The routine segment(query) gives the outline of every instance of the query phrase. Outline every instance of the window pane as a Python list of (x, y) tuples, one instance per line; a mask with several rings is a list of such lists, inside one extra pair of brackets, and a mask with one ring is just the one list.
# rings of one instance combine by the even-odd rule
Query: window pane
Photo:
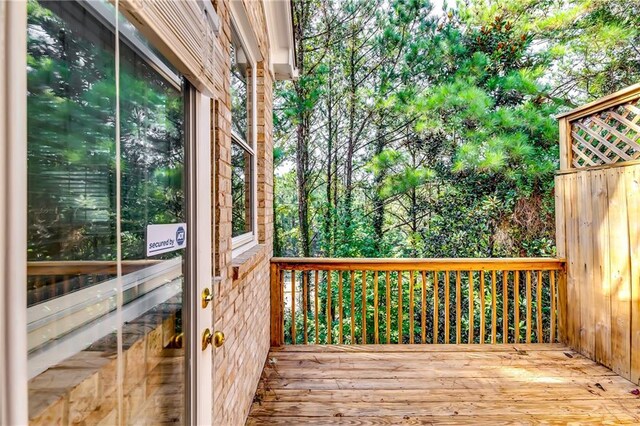
[[(116, 256), (114, 163), (115, 155), (115, 108), (113, 34), (86, 12), (71, 2), (45, 3), (30, 1), (28, 7), (28, 253), (29, 266), (28, 302), (30, 306), (97, 283), (115, 276), (115, 264), (104, 263), (100, 270), (85, 271), (77, 261), (114, 261)], [(52, 262), (57, 275), (43, 275), (45, 262)]]
[(232, 131), (239, 137), (245, 141), (249, 141), (250, 137), (248, 133), (248, 107), (247, 58), (244, 50), (239, 42), (234, 30), (233, 37), (234, 41), (231, 45), (231, 82), (230, 86), (232, 106)]
[(252, 178), (251, 174), (252, 168), (252, 155), (239, 144), (234, 141), (232, 144), (231, 158), (232, 166), (232, 196), (233, 200), (232, 211), (232, 236), (235, 237), (252, 231), (253, 220), (252, 215), (252, 191), (251, 186)]

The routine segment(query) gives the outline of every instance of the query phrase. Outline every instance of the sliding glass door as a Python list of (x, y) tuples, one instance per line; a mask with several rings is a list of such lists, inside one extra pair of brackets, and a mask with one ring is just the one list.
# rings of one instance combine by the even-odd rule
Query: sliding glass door
[[(189, 281), (185, 274), (189, 241), (187, 217), (185, 147), (189, 116), (183, 80), (134, 28), (119, 15), (116, 41), (116, 12), (109, 2), (28, 1), (28, 275), (27, 279), (28, 309), (29, 416), (31, 424), (146, 424), (185, 423), (186, 368), (191, 334), (185, 299)], [(119, 81), (119, 104), (116, 95), (116, 82)]]

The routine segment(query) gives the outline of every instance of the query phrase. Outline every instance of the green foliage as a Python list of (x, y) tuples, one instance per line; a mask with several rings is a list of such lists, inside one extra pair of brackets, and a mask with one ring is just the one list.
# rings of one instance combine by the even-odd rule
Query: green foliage
[[(293, 171), (301, 168), (292, 158), (300, 146), (293, 145), (293, 136), (303, 132), (310, 156), (303, 173), (308, 182), (311, 254), (339, 256), (470, 256), (543, 256), (555, 254), (554, 231), (553, 171), (558, 167), (558, 126), (554, 115), (569, 108), (637, 82), (640, 75), (640, 3), (617, 0), (474, 0), (459, 3), (444, 15), (433, 15), (428, 1), (406, 0), (383, 2), (318, 0), (305, 32), (305, 60), (299, 84), (307, 98), (300, 100), (287, 83), (276, 90), (276, 105), (283, 104), (275, 122), (280, 166), (292, 171), (276, 175), (276, 228), (288, 240), (282, 241), (280, 255), (299, 254), (297, 237), (298, 178)], [(347, 163), (348, 145), (353, 141), (353, 160)], [(347, 169), (352, 174), (353, 184), (346, 188)], [(350, 61), (355, 58), (357, 67), (352, 69)]]

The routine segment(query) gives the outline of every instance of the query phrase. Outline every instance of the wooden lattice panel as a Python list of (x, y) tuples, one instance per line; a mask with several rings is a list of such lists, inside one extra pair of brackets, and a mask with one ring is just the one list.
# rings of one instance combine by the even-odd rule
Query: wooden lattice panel
[(579, 168), (603, 165), (635, 160), (640, 158), (640, 107), (637, 99), (629, 103), (617, 106), (571, 122), (572, 152), (572, 164), (574, 168)]

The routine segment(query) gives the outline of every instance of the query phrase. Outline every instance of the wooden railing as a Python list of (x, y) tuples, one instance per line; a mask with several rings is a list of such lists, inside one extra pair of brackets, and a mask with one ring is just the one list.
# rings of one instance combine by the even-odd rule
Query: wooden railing
[(562, 259), (544, 258), (446, 259), (366, 259), (274, 258), (271, 262), (271, 345), (278, 346), (286, 344), (474, 343), (529, 343), (556, 342), (563, 329), (562, 321), (565, 303), (565, 263)]

